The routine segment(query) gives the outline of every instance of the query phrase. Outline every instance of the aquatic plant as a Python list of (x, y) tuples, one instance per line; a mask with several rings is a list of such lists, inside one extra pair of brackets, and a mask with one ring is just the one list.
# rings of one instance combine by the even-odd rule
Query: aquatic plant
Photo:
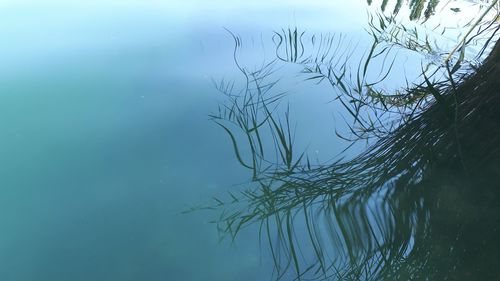
[[(234, 82), (221, 81), (214, 84), (228, 98), (210, 118), (229, 135), (238, 162), (252, 171), (252, 182), (240, 193), (231, 193), (229, 199), (216, 198), (216, 207), (224, 210), (217, 221), (219, 230), (235, 238), (242, 228), (252, 223), (260, 224), (260, 235), (267, 240), (274, 262), (276, 279), (288, 278), (291, 270), (297, 280), (427, 280), (464, 279), (489, 280), (498, 277), (499, 272), (491, 266), (500, 262), (499, 245), (500, 214), (498, 205), (500, 172), (499, 166), (500, 120), (496, 109), (500, 103), (499, 82), (500, 44), (497, 40), (498, 25), (494, 20), (484, 24), (488, 29), (478, 28), (482, 23), (478, 21), (464, 37), (457, 48), (446, 54), (442, 53), (442, 63), (422, 65), (422, 73), (418, 80), (393, 94), (376, 87), (392, 72), (396, 48), (431, 53), (436, 51), (427, 38), (418, 36), (418, 30), (407, 30), (393, 18), (380, 14), (370, 20), (373, 43), (363, 57), (351, 69), (352, 52), (344, 52), (350, 43), (341, 35), (307, 36), (294, 28), (275, 33), (276, 58), (252, 70), (240, 64), (237, 55), (242, 39), (231, 33), (235, 43), (234, 56), (236, 65), (244, 78), (243, 87), (236, 90)], [(330, 84), (336, 99), (344, 107), (349, 130), (348, 135), (339, 133), (339, 137), (350, 141), (373, 140), (368, 148), (353, 158), (346, 159), (339, 156), (329, 163), (312, 163), (306, 153), (296, 150), (289, 106), (284, 107), (286, 92), (273, 92), (280, 79), (273, 75), (280, 64), (300, 65), (306, 80)], [(479, 64), (468, 61), (463, 53), (473, 31), (479, 36), (488, 30), (486, 44), (476, 55), (480, 58), (492, 43), (496, 42), (488, 57)], [(417, 15), (422, 9), (424, 1), (411, 1)], [(369, 76), (377, 59), (378, 77)], [(482, 229), (480, 236), (475, 232)]]

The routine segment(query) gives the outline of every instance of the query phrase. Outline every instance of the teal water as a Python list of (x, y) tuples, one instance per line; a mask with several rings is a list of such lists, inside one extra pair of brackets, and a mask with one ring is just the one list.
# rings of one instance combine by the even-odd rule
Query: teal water
[[(211, 83), (210, 77), (220, 78), (235, 71), (231, 56), (232, 40), (223, 27), (230, 28), (245, 36), (258, 38), (261, 33), (295, 24), (306, 25), (310, 31), (332, 29), (345, 32), (365, 19), (361, 17), (348, 21), (338, 7), (325, 1), (274, 3), (267, 1), (243, 4), (227, 1), (208, 2), (204, 1), (104, 1), (98, 2), (76, 1), (3, 1), (0, 5), (0, 153), (0, 281), (110, 280), (266, 280), (270, 278), (271, 260), (258, 248), (258, 238), (254, 232), (243, 233), (236, 243), (220, 242), (215, 226), (208, 223), (216, 214), (208, 212), (182, 213), (185, 209), (209, 201), (212, 196), (223, 193), (236, 183), (248, 181), (248, 174), (235, 160), (228, 139), (206, 116), (216, 108), (218, 95)], [(323, 133), (321, 126), (310, 132), (312, 136)], [(326, 139), (322, 146), (328, 150), (331, 143)], [(361, 4), (345, 8), (353, 12)]]
[[(239, 191), (251, 181), (251, 172), (237, 162), (230, 139), (209, 117), (225, 101), (212, 82), (234, 79), (241, 84), (243, 78), (233, 58), (234, 42), (231, 33), (242, 39), (236, 56), (245, 69), (258, 69), (265, 62), (276, 57), (276, 47), (271, 40), (274, 31), (298, 28), (309, 35), (344, 34), (348, 43), (342, 47), (355, 63), (366, 55), (373, 41), (367, 32), (367, 1), (0, 1), (0, 281), (60, 281), (66, 280), (272, 281), (274, 261), (266, 240), (259, 237), (259, 224), (241, 231), (233, 242), (229, 236), (222, 239), (214, 223), (222, 209), (187, 212), (187, 210), (216, 203), (213, 198), (228, 198), (228, 192)], [(421, 138), (418, 132), (403, 145), (401, 151), (417, 143), (415, 163), (399, 163), (398, 146), (393, 158), (386, 158), (395, 162), (377, 166), (387, 172), (395, 165), (402, 176), (421, 160), (426, 163), (425, 173), (415, 176), (414, 189), (391, 188), (391, 178), (384, 182), (384, 187), (360, 201), (331, 213), (317, 215), (311, 210), (311, 218), (317, 219), (314, 232), (331, 236), (325, 239), (307, 234), (304, 221), (296, 220), (294, 234), (284, 238), (276, 236), (270, 244), (283, 246), (278, 250), (286, 256), (276, 264), (286, 263), (292, 260), (288, 246), (283, 241), (295, 241), (302, 246), (298, 264), (303, 271), (312, 256), (313, 266), (319, 266), (309, 242), (315, 239), (324, 245), (326, 255), (341, 264), (349, 252), (354, 269), (362, 269), (372, 258), (356, 260), (381, 241), (388, 243), (376, 250), (373, 260), (390, 258), (383, 264), (396, 280), (410, 279), (413, 276), (472, 278), (475, 276), (497, 276), (491, 265), (499, 259), (494, 249), (498, 230), (496, 180), (499, 174), (493, 160), (473, 161), (484, 154), (475, 144), (482, 135), (464, 134), (464, 155), (470, 156), (471, 163), (480, 163), (469, 178), (458, 166), (453, 143), (436, 137), (444, 125), (428, 122), (438, 129)], [(347, 131), (342, 108), (328, 86), (308, 80), (299, 74), (302, 69), (297, 64), (276, 67), (277, 91), (288, 91), (296, 151), (306, 151), (313, 164), (328, 168), (328, 161), (349, 144), (336, 136), (335, 131)], [(392, 72), (379, 83), (391, 92), (421, 74), (421, 61), (437, 60), (456, 44), (460, 28), (453, 28), (467, 19), (445, 10), (442, 17), (430, 18), (428, 25), (448, 21), (451, 31), (436, 43), (437, 55), (398, 51)], [(479, 131), (486, 135), (494, 131), (495, 115), (487, 107), (471, 127), (478, 129), (482, 123), (494, 124)], [(303, 181), (314, 188), (327, 186), (337, 179), (323, 171)], [(380, 74), (380, 61), (371, 64), (367, 75), (371, 80)], [(282, 280), (294, 280), (294, 266), (289, 263)], [(371, 143), (368, 140), (343, 155), (355, 155)], [(359, 225), (380, 227), (367, 234), (359, 229)], [(369, 280), (376, 268), (357, 275)], [(470, 15), (478, 14), (471, 8), (461, 6)], [(484, 192), (469, 187), (484, 186)], [(319, 195), (330, 193), (330, 189), (323, 189)], [(489, 145), (495, 145), (493, 132)]]

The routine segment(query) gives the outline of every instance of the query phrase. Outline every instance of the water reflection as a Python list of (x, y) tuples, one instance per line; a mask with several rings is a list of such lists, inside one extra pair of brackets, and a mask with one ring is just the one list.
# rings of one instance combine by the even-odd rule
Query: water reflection
[[(410, 33), (410, 45), (382, 37), (379, 29), (384, 30), (393, 18), (379, 15), (380, 25), (372, 24), (373, 43), (360, 59), (341, 37), (330, 35), (314, 35), (309, 37), (296, 28), (277, 31), (272, 39), (275, 45), (275, 58), (256, 67), (245, 65), (238, 59), (243, 40), (232, 33), (235, 42), (234, 59), (242, 77), (241, 83), (223, 80), (216, 83), (217, 88), (227, 99), (211, 117), (229, 137), (239, 163), (251, 171), (252, 181), (245, 189), (224, 199), (216, 198), (216, 208), (224, 210), (218, 222), (219, 230), (235, 238), (250, 223), (260, 224), (260, 235), (268, 241), (268, 248), (275, 264), (274, 277), (278, 279), (361, 280), (492, 280), (500, 278), (500, 270), (494, 266), (500, 262), (499, 210), (500, 151), (496, 148), (500, 142), (499, 119), (494, 105), (498, 104), (499, 70), (499, 42), (480, 65), (464, 57), (465, 44), (457, 54), (447, 52), (440, 61), (423, 61), (419, 78), (395, 92), (387, 92), (379, 85), (396, 70), (398, 56), (390, 53), (395, 45), (409, 50), (435, 52), (428, 40), (418, 41), (418, 35)], [(314, 161), (295, 145), (293, 110), (287, 105), (288, 95), (279, 89), (290, 82), (276, 73), (290, 65), (300, 68), (300, 79), (328, 84), (333, 90), (335, 102), (342, 105), (348, 130), (337, 135), (350, 142), (368, 140), (369, 147), (351, 158), (343, 154), (328, 163)], [(489, 29), (484, 46), (490, 46), (497, 40), (495, 24), (487, 23)], [(437, 1), (430, 1), (428, 9), (433, 10)], [(481, 58), (487, 47), (474, 54)], [(424, 1), (416, 9), (421, 11)]]
[[(260, 257), (256, 231), (240, 232), (234, 245), (219, 245), (216, 230), (207, 223), (212, 213), (180, 214), (188, 207), (225, 190), (234, 183), (249, 177), (233, 158), (231, 142), (206, 118), (217, 96), (208, 75), (233, 76), (231, 40), (222, 27), (257, 38), (260, 32), (264, 38), (283, 27), (298, 25), (298, 34), (307, 29), (306, 36), (316, 34), (315, 46), (331, 46), (326, 43), (320, 44), (322, 32), (344, 32), (349, 34), (336, 54), (350, 54), (351, 46), (359, 45), (351, 61), (357, 62), (371, 47), (371, 42), (360, 35), (365, 24), (365, 1), (297, 0), (277, 1), (128, 0), (122, 1), (0, 0), (0, 130), (2, 134), (0, 141), (0, 223), (0, 281), (77, 280), (178, 280), (199, 281), (267, 280), (273, 263), (273, 253), (265, 246)], [(297, 138), (285, 136), (287, 150), (282, 150), (286, 165), (273, 184), (280, 185), (279, 179), (294, 179), (286, 170), (307, 166), (306, 156), (295, 166), (303, 148), (308, 147), (309, 166), (321, 176), (329, 171), (316, 169), (338, 150), (336, 139), (324, 136), (325, 127), (333, 123), (330, 112), (344, 107), (337, 102), (325, 103), (335, 98), (329, 92), (315, 93), (331, 88), (325, 80), (317, 86), (318, 79), (309, 79), (305, 84), (293, 81), (315, 77), (312, 72), (297, 79), (288, 70), (273, 74), (284, 76), (266, 96), (298, 88), (312, 95), (294, 95), (290, 102), (289, 125)], [(365, 249), (344, 251), (344, 242), (330, 238), (329, 223), (320, 223), (321, 217), (310, 216), (309, 225), (346, 256), (363, 257)], [(301, 246), (302, 254), (310, 258), (307, 263), (298, 260), (300, 272), (315, 264), (315, 256), (339, 257), (339, 270), (347, 259), (328, 250), (333, 248), (326, 245), (316, 252), (308, 243)], [(282, 261), (279, 274), (286, 280), (296, 277), (294, 262), (286, 273), (290, 244), (286, 243), (273, 248), (275, 259)], [(381, 220), (391, 216), (384, 199), (388, 192), (382, 189), (365, 200)], [(269, 162), (262, 161), (259, 167), (264, 169), (275, 161), (273, 135), (263, 134), (262, 146)], [(300, 241), (309, 241), (306, 221), (294, 220), (295, 233)], [(280, 64), (286, 63), (297, 72), (302, 69), (298, 63), (308, 55), (294, 55), (293, 68), (283, 48)], [(239, 146), (246, 165), (252, 163), (248, 147)], [(330, 213), (345, 215), (340, 205), (324, 210), (325, 218)], [(419, 59), (406, 58), (395, 62), (392, 69), (405, 64), (411, 65)], [(311, 194), (332, 185), (325, 176), (325, 184), (312, 185)], [(336, 116), (339, 134), (348, 130), (340, 116)], [(384, 81), (389, 87), (400, 82), (399, 78), (389, 75)], [(269, 107), (270, 112), (284, 113), (286, 106), (282, 98), (280, 108)], [(374, 81), (380, 72), (367, 70), (367, 81)], [(401, 99), (385, 96), (384, 103), (397, 105)], [(296, 197), (283, 188), (283, 203)], [(374, 241), (361, 236), (352, 240), (372, 245)], [(288, 129), (281, 114), (275, 125)], [(267, 58), (272, 57), (274, 43), (269, 40)], [(256, 39), (254, 44), (244, 40), (244, 47), (259, 46), (260, 40)], [(363, 219), (356, 206), (345, 208)], [(269, 221), (270, 234), (276, 231), (276, 223)], [(357, 227), (346, 218), (344, 226)], [(331, 272), (327, 259), (322, 268)], [(416, 77), (421, 69), (411, 66)], [(247, 65), (259, 62), (252, 57)], [(335, 36), (332, 52), (339, 41)], [(267, 76), (269, 83), (278, 76)], [(367, 219), (370, 223), (377, 216), (371, 215)], [(428, 54), (440, 58), (441, 52)], [(355, 105), (346, 99), (346, 105)]]

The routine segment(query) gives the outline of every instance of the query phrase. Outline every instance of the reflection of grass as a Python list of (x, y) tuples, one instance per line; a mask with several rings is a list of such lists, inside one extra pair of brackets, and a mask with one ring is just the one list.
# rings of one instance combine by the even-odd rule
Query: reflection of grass
[[(436, 8), (440, 1), (438, 0), (413, 0), (408, 2), (408, 4), (410, 11), (410, 16), (409, 16), (411, 20), (418, 20), (422, 18), (425, 20), (429, 19), (431, 16), (435, 14)], [(398, 14), (403, 6), (403, 0), (397, 0), (392, 11), (393, 14)], [(388, 0), (380, 0), (380, 8), (383, 13), (387, 9), (389, 2)], [(372, 0), (366, 0), (370, 6), (372, 4)]]
[[(386, 94), (376, 86), (392, 72), (391, 45), (383, 45), (374, 31), (374, 42), (353, 72), (349, 66), (350, 55), (342, 51), (343, 41), (332, 36), (313, 37), (304, 45), (305, 35), (294, 29), (277, 34), (277, 59), (251, 72), (236, 61), (240, 39), (235, 35), (235, 60), (246, 82), (242, 90), (235, 90), (234, 84), (223, 81), (215, 85), (228, 99), (211, 118), (230, 136), (238, 161), (253, 172), (253, 183), (239, 195), (230, 194), (230, 200), (216, 199), (218, 207), (225, 208), (218, 222), (221, 231), (235, 238), (241, 229), (252, 222), (260, 224), (262, 238), (266, 238), (274, 260), (277, 279), (283, 278), (289, 270), (293, 270), (298, 279), (353, 280), (423, 280), (427, 277), (437, 280), (459, 276), (474, 267), (481, 268), (477, 263), (462, 265), (463, 253), (449, 253), (451, 248), (465, 249), (472, 255), (496, 261), (500, 258), (485, 247), (470, 248), (463, 239), (483, 239), (472, 235), (470, 228), (485, 228), (470, 216), (470, 212), (496, 226), (498, 214), (485, 216), (498, 208), (486, 195), (499, 196), (495, 187), (500, 175), (495, 159), (500, 159), (500, 152), (495, 148), (500, 141), (498, 114), (488, 105), (500, 105), (497, 92), (499, 72), (497, 57), (490, 57), (474, 75), (460, 74), (460, 67), (438, 66), (430, 71), (422, 70), (422, 81), (395, 94)], [(286, 94), (273, 94), (274, 86), (280, 81), (272, 76), (279, 62), (302, 65), (306, 80), (325, 81), (335, 90), (337, 101), (344, 106), (353, 140), (375, 138), (376, 142), (364, 152), (351, 159), (339, 159), (327, 164), (312, 164), (304, 153), (297, 152), (294, 146), (289, 109), (280, 110)], [(375, 60), (382, 63), (378, 79), (370, 82)], [(469, 197), (482, 200), (489, 209), (477, 209), (478, 203), (464, 199)], [(495, 270), (486, 270), (471, 276), (494, 276)], [(483, 186), (482, 191), (472, 195), (470, 188), (477, 185)], [(308, 45), (315, 51), (309, 55), (304, 49)], [(452, 204), (456, 201), (466, 202), (458, 206)], [(438, 73), (447, 75), (440, 80)], [(453, 198), (445, 195), (454, 191)], [(448, 255), (446, 262), (439, 260)]]

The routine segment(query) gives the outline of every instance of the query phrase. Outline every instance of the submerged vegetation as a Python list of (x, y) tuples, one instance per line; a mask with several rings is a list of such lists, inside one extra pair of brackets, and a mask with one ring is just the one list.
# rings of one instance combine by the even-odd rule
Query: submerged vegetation
[[(275, 58), (255, 68), (244, 66), (237, 57), (243, 40), (233, 33), (235, 63), (243, 78), (242, 83), (223, 81), (215, 83), (218, 90), (225, 95), (226, 101), (210, 118), (228, 134), (239, 163), (251, 171), (252, 180), (242, 192), (230, 194), (228, 200), (217, 198), (215, 208), (224, 210), (217, 222), (221, 232), (236, 237), (240, 230), (251, 223), (259, 224), (261, 237), (267, 240), (275, 264), (275, 279), (322, 280), (492, 280), (500, 278), (500, 211), (500, 111), (500, 44), (498, 40), (497, 0), (485, 7), (480, 19), (472, 23), (456, 48), (446, 52), (416, 28), (410, 29), (399, 23), (396, 15), (377, 14), (369, 19), (372, 43), (359, 59), (354, 55), (356, 48), (344, 35), (308, 35), (294, 27), (274, 33)], [(349, 131), (336, 134), (350, 143), (367, 140), (368, 147), (354, 157), (338, 156), (328, 164), (311, 161), (305, 151), (298, 151), (294, 144), (294, 127), (292, 111), (286, 103), (287, 94), (278, 87), (281, 80), (275, 73), (287, 65), (301, 68), (301, 79), (330, 86), (336, 102), (342, 106)], [(425, 55), (420, 67), (421, 75), (400, 89), (387, 90), (379, 85), (390, 75), (396, 75), (394, 67), (401, 52), (417, 52)], [(411, 19), (427, 18), (434, 13), (438, 1), (410, 1)], [(465, 56), (466, 47), (482, 37), (482, 47), (471, 56)], [(395, 14), (401, 9), (402, 1), (396, 1)], [(383, 0), (381, 10), (386, 10), (388, 3)], [(494, 10), (494, 19), (486, 18)]]

